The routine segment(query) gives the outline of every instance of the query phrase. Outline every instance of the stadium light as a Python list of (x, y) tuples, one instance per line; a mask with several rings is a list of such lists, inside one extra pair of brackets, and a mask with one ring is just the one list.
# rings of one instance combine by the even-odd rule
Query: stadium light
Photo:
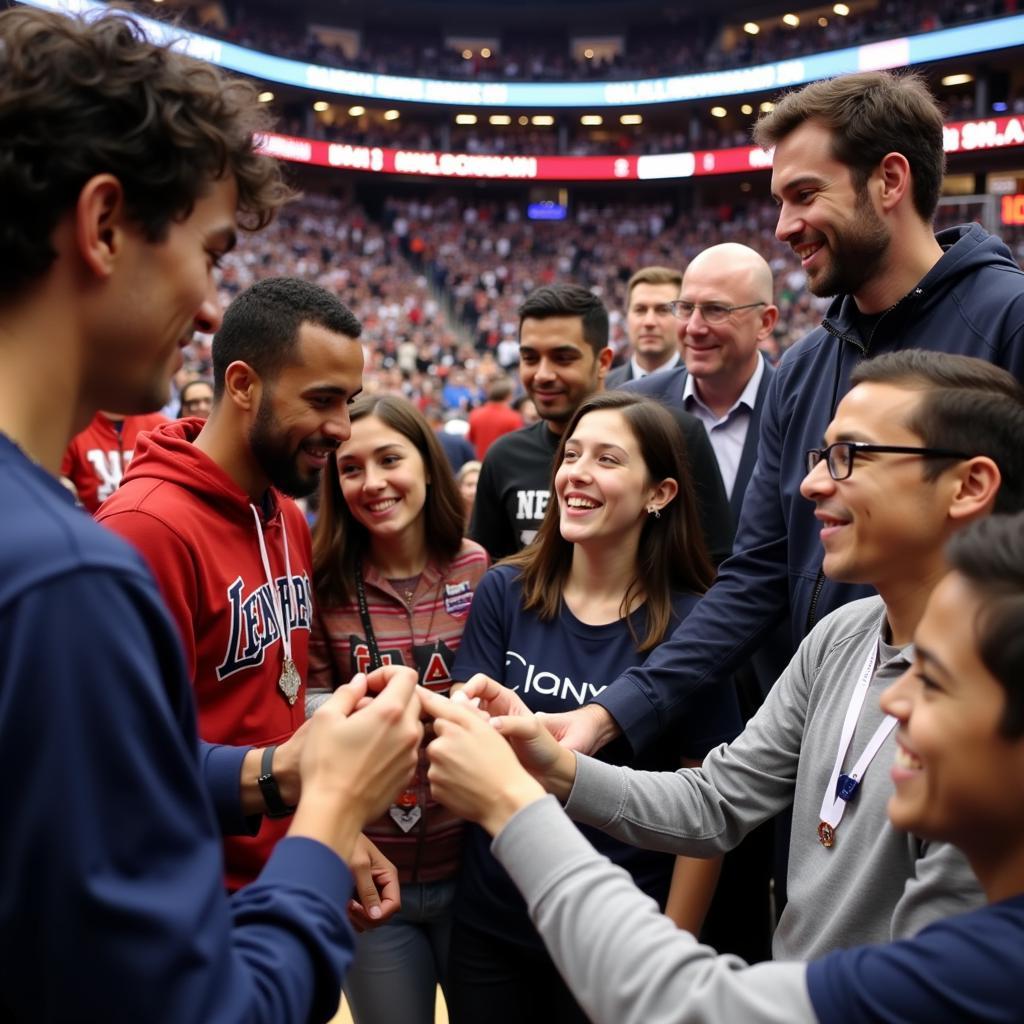
[(622, 125), (639, 125), (643, 123), (643, 118), (641, 114), (637, 113), (635, 114), (625, 114), (621, 115), (619, 120)]
[(316, 101), (313, 105), (313, 110), (320, 113), (325, 112), (330, 109), (330, 104), (326, 101)]
[(357, 118), (363, 116), (366, 112), (366, 107), (359, 105), (354, 105), (348, 109), (348, 114), (350, 117)]
[(462, 113), (455, 116), (455, 123), (459, 125), (475, 125), (477, 122), (477, 115), (470, 113)]
[(783, 14), (782, 20), (787, 26), (794, 27), (798, 27), (800, 23), (800, 19), (798, 15), (791, 13)]
[(966, 84), (970, 83), (974, 81), (974, 76), (968, 73), (960, 73), (945, 76), (941, 80), (941, 84), (948, 87)]
[(752, 105), (746, 103), (740, 106), (741, 113), (745, 115), (749, 115), (753, 113), (753, 109)]
[(400, 116), (400, 112), (396, 109), (389, 109), (384, 112), (383, 116), (384, 120), (389, 121), (397, 120)]
[(600, 115), (583, 115), (580, 119), (581, 125), (588, 126), (599, 126), (603, 124), (603, 117)]
[(533, 125), (538, 126), (544, 126), (546, 127), (553, 126), (555, 122), (555, 118), (550, 115), (534, 115), (531, 120)]
[(719, 118), (723, 118), (727, 116), (727, 111), (725, 107), (719, 106), (715, 106), (710, 109), (710, 114), (714, 117)]
[(492, 114), (489, 118), (490, 125), (506, 126), (511, 124), (511, 116), (506, 114)]
[(259, 103), (268, 103), (274, 100), (274, 93), (269, 91), (260, 92), (257, 98)]
[(844, 3), (836, 3), (833, 7), (834, 14), (843, 17), (850, 15), (850, 8)]
[(762, 113), (766, 113), (770, 112), (774, 109), (775, 105), (772, 101), (765, 101), (761, 103), (759, 108)]
[(760, 32), (760, 28), (757, 23), (752, 22), (748, 22), (744, 24), (743, 28), (745, 32), (751, 35), (756, 35)]

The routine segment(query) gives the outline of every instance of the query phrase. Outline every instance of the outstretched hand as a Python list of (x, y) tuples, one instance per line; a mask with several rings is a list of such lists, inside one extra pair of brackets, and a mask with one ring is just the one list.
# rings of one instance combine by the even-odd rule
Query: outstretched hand
[(422, 707), (434, 718), (435, 738), (426, 748), (430, 765), (428, 776), (434, 798), (460, 816), (479, 823), (492, 835), (496, 835), (519, 809), (543, 796), (543, 788), (520, 764), (510, 745), (493, 727), (485, 714), (471, 704), (469, 699), (451, 700), (438, 694), (420, 690)]

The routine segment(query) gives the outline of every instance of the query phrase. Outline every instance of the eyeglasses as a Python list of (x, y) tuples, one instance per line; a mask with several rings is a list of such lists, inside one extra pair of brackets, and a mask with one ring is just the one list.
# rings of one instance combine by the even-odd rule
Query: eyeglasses
[(718, 303), (695, 303), (684, 300), (676, 300), (666, 304), (676, 318), (688, 322), (695, 310), (699, 310), (703, 319), (710, 324), (719, 324), (725, 322), (731, 314), (737, 311), (767, 305), (765, 301), (739, 305), (729, 305)]
[(812, 449), (806, 452), (806, 464), (808, 473), (814, 470), (821, 462), (825, 460), (831, 478), (837, 482), (849, 478), (852, 473), (857, 452), (911, 454), (926, 458), (948, 458), (960, 460), (968, 459), (974, 457), (965, 453), (948, 449), (905, 446), (881, 445), (862, 442), (837, 442), (822, 449)]

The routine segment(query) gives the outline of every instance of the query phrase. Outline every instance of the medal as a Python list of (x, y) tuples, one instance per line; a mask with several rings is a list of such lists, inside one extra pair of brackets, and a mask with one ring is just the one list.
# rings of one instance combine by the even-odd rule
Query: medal
[(395, 803), (389, 810), (389, 815), (403, 832), (408, 833), (419, 821), (422, 816), (422, 810), (418, 805), (418, 796), (415, 788), (406, 788), (398, 797)]
[(825, 821), (821, 821), (817, 828), (817, 833), (819, 841), (824, 848), (830, 848), (834, 845), (835, 833), (833, 827)]
[(291, 706), (295, 703), (300, 688), (301, 678), (292, 657), (284, 657), (282, 669), (278, 684), (280, 689), (287, 699)]

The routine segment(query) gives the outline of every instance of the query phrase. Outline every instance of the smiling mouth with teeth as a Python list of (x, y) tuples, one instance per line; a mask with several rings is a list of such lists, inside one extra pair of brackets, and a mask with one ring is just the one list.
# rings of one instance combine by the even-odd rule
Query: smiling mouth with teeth
[(392, 507), (398, 502), (398, 498), (391, 498), (366, 505), (370, 512), (377, 513), (389, 510)]
[(586, 509), (594, 509), (600, 507), (599, 503), (580, 497), (571, 497), (566, 499), (567, 506), (571, 508)]
[(895, 763), (900, 767), (905, 769), (914, 770), (920, 769), (922, 765), (921, 761), (909, 751), (901, 745), (897, 744), (895, 758)]

